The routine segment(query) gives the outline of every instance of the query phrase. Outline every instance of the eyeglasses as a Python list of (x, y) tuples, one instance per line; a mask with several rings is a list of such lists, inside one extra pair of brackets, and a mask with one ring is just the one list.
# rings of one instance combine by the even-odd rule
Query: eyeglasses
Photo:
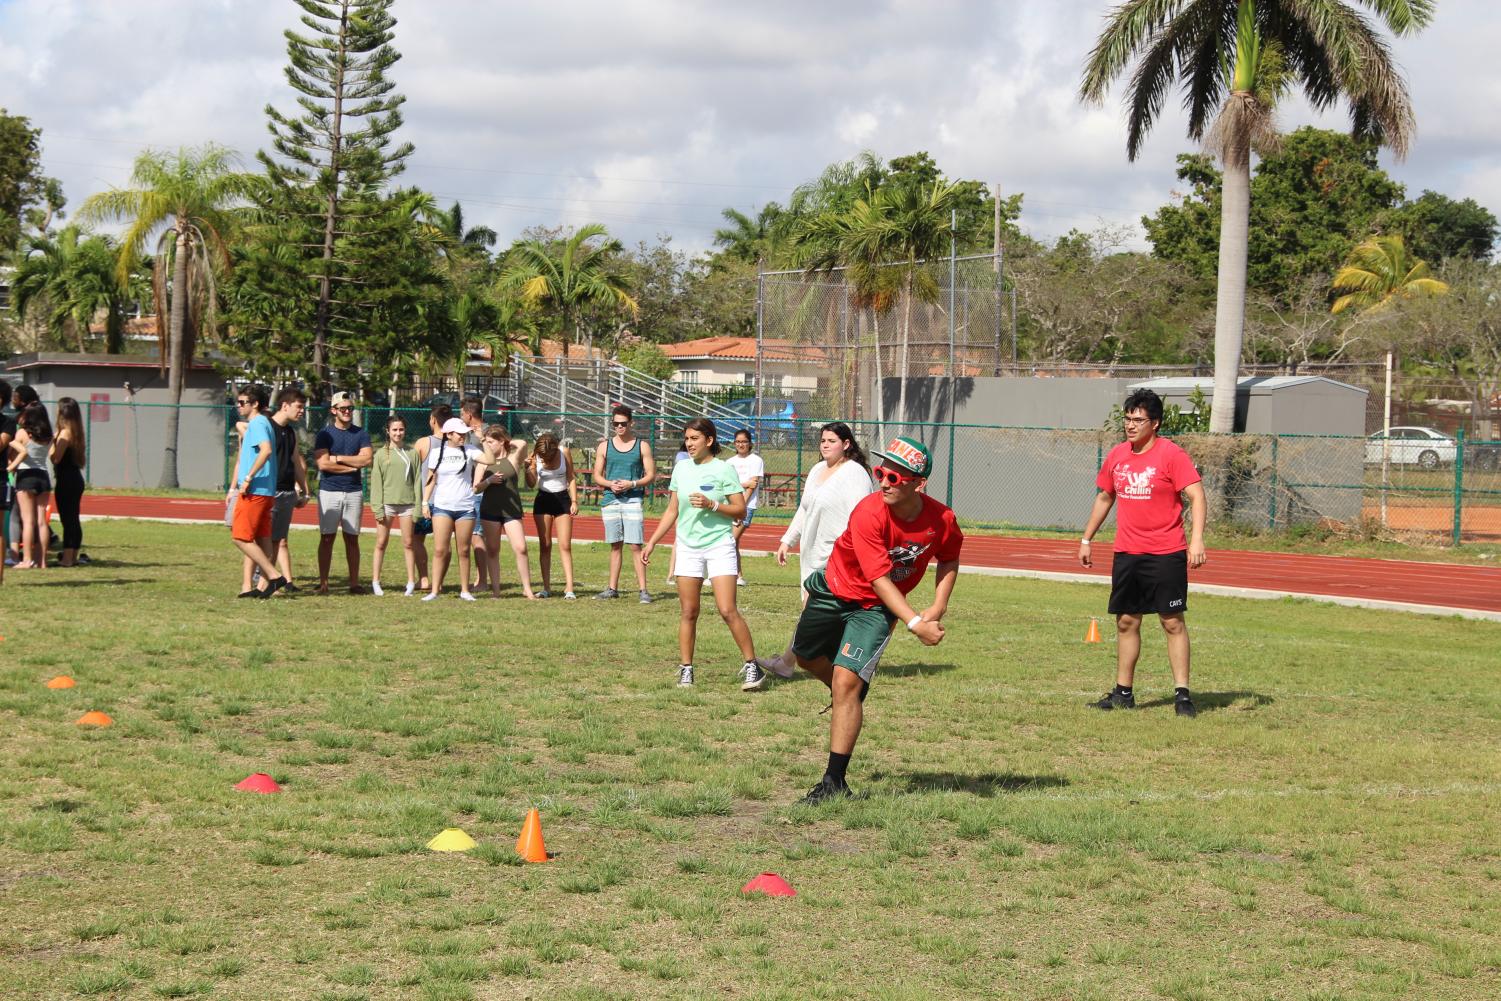
[(884, 486), (896, 486), (915, 481), (919, 477), (912, 475), (906, 475), (886, 467), (877, 467), (873, 472), (876, 478)]
[(616, 428), (622, 428), (630, 426), (630, 421), (612, 421), (612, 426)]
[(1150, 423), (1151, 419), (1146, 417), (1132, 418), (1134, 417), (1126, 417), (1123, 421), (1125, 425), (1131, 425), (1129, 426), (1140, 425)]
[(252, 400), (241, 398), (236, 400), (236, 406), (246, 406), (251, 404)]

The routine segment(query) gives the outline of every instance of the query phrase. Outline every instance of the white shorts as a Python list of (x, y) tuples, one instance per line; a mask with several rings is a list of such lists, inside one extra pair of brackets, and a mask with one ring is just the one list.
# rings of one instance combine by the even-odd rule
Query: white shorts
[(360, 530), (360, 524), (363, 511), (363, 499), (360, 491), (341, 492), (320, 490), (318, 497), (320, 533), (325, 536), (335, 534), (341, 530), (348, 535), (357, 535)]
[(413, 504), (383, 504), (383, 517), (390, 519), (397, 519), (411, 515), (415, 505)]
[(674, 575), (678, 577), (709, 579), (724, 576), (738, 577), (739, 573), (738, 555), (733, 537), (727, 536), (722, 541), (705, 548), (692, 547), (678, 541), (674, 547)]

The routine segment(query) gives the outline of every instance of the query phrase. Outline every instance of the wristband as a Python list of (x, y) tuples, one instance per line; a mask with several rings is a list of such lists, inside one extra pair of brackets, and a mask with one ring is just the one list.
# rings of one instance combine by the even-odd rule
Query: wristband
[(717, 512), (719, 511), (720, 505), (717, 500), (713, 502), (712, 511)]
[(1088, 545), (1092, 544), (1092, 540), (1088, 538), (1081, 538), (1080, 541), (1082, 545)]
[(915, 631), (916, 625), (924, 621), (920, 613), (915, 615), (906, 622), (906, 626), (909, 631)]

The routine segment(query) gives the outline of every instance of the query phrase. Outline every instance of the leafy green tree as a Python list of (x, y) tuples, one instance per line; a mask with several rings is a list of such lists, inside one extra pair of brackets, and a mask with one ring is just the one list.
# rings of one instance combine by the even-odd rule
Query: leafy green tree
[(1442, 295), (1450, 290), (1447, 284), (1432, 277), (1428, 264), (1414, 258), (1407, 250), (1400, 235), (1372, 236), (1355, 247), (1345, 265), (1334, 276), (1332, 287), (1337, 296), (1331, 308), (1332, 313), (1339, 314), (1351, 308), (1362, 314), (1377, 313), (1388, 309), (1398, 300)]
[(75, 225), (69, 225), (54, 235), (28, 237), (13, 279), (14, 304), (23, 319), (35, 311), (43, 312), (45, 325), (59, 344), (69, 343), (81, 353), (89, 350), (90, 324), (101, 315), (105, 328), (105, 347), (109, 353), (118, 353), (123, 347), (125, 320), (133, 293), (143, 292), (141, 275), (133, 270), (123, 287), (118, 277), (119, 255), (114, 241), (104, 235), (88, 235)]
[(782, 245), (788, 234), (788, 216), (777, 202), (770, 202), (762, 206), (754, 218), (733, 208), (725, 208), (721, 214), (729, 226), (715, 230), (714, 244), (722, 249), (722, 254), (730, 259), (746, 263), (776, 260), (782, 255)]
[(666, 353), (659, 345), (644, 341), (637, 341), (621, 349), (618, 356), (620, 362), (625, 366), (663, 381), (671, 380), (676, 369)]
[(166, 153), (148, 150), (136, 157), (128, 187), (95, 194), (85, 201), (77, 216), (84, 222), (125, 222), (116, 274), (120, 285), (126, 285), (135, 260), (149, 244), (154, 246), (153, 293), (157, 316), (169, 315), (165, 363), (169, 371), (169, 390), (174, 407), (167, 415), (164, 463), (160, 486), (173, 489), (179, 485), (177, 459), (180, 406), (187, 368), (191, 362), (198, 333), (214, 327), (218, 308), (217, 281), (230, 264), (229, 245), (244, 216), (244, 206), (257, 185), (254, 178), (235, 169), (237, 162), (231, 151), (213, 144)]
[[(1376, 142), (1326, 130), (1301, 128), (1281, 139), (1276, 150), (1267, 152), (1258, 162), (1251, 182), (1247, 272), (1248, 287), (1286, 303), (1295, 298), (1305, 278), (1332, 275), (1357, 242), (1400, 216), (1404, 189), (1378, 165)], [(1190, 185), (1186, 196), (1142, 220), (1156, 255), (1185, 264), (1195, 274), (1212, 282), (1218, 265), (1222, 175), (1204, 154), (1179, 155), (1177, 177)]]
[(1456, 200), (1426, 189), (1417, 199), (1404, 204), (1387, 222), (1388, 229), (1401, 233), (1408, 248), (1415, 257), (1438, 263), (1451, 258), (1489, 260), (1501, 233), (1496, 216), (1471, 198)]
[(587, 224), (558, 245), (537, 240), (523, 240), (511, 248), (500, 281), (500, 292), (515, 294), (525, 306), (535, 309), (541, 307), (554, 311), (559, 319), (565, 358), (580, 332), (580, 320), (587, 309), (594, 308), (635, 315), (639, 306), (628, 281), (612, 260), (624, 250), (619, 241), (609, 237), (606, 228), (599, 224)]
[[(402, 123), (400, 108), (404, 101), (385, 74), (401, 57), (391, 45), (396, 21), (390, 11), (394, 0), (297, 0), (307, 32), (286, 31), (288, 61), (284, 76), (297, 95), (298, 115), (285, 115), (269, 104), (265, 110), (276, 156), (259, 154), (271, 182), (262, 205), (264, 215), (279, 222), (274, 242), (300, 249), (298, 268), (312, 286), (311, 315), (295, 324), (311, 330), (311, 386), (314, 398), (320, 400), (329, 387), (331, 342), (343, 339), (356, 352), (371, 320), (375, 272), (384, 269), (381, 244), (360, 239), (385, 230), (391, 205), (382, 205), (384, 184), (400, 172), (413, 147), (406, 143), (393, 146), (393, 135)], [(300, 295), (287, 305), (300, 309), (306, 297)]]
[(1276, 144), (1272, 113), (1280, 96), (1296, 82), (1314, 109), (1331, 108), (1342, 96), (1349, 102), (1355, 135), (1367, 136), (1405, 155), (1415, 125), (1407, 89), (1385, 41), (1357, 8), (1368, 7), (1395, 36), (1411, 35), (1432, 20), (1433, 0), (1127, 0), (1113, 10), (1086, 63), (1079, 95), (1086, 101), (1101, 102), (1114, 82), (1134, 63), (1136, 67), (1128, 87), (1128, 157), (1134, 161), (1172, 86), (1181, 82), (1189, 116), (1188, 135), (1205, 141), (1224, 164), (1217, 285), (1213, 431), (1231, 431), (1244, 329), (1250, 209), (1250, 153)]
[(15, 249), (21, 237), (23, 223), (32, 206), (42, 200), (47, 180), (40, 172), (41, 148), (41, 129), (32, 127), (27, 117), (10, 114), (0, 106), (0, 256)]

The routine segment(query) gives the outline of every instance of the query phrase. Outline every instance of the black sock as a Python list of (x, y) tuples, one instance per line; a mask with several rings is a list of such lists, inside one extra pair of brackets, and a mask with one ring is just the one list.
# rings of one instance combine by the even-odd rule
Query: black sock
[(1177, 701), (1189, 701), (1190, 699), (1189, 689), (1186, 687), (1175, 687), (1175, 697)]
[(1123, 686), (1119, 684), (1116, 684), (1113, 691), (1113, 694), (1129, 697), (1133, 694), (1133, 688), (1130, 686)]
[(830, 779), (839, 784), (844, 784), (846, 771), (852, 755), (846, 754), (841, 754), (830, 752), (825, 777)]

